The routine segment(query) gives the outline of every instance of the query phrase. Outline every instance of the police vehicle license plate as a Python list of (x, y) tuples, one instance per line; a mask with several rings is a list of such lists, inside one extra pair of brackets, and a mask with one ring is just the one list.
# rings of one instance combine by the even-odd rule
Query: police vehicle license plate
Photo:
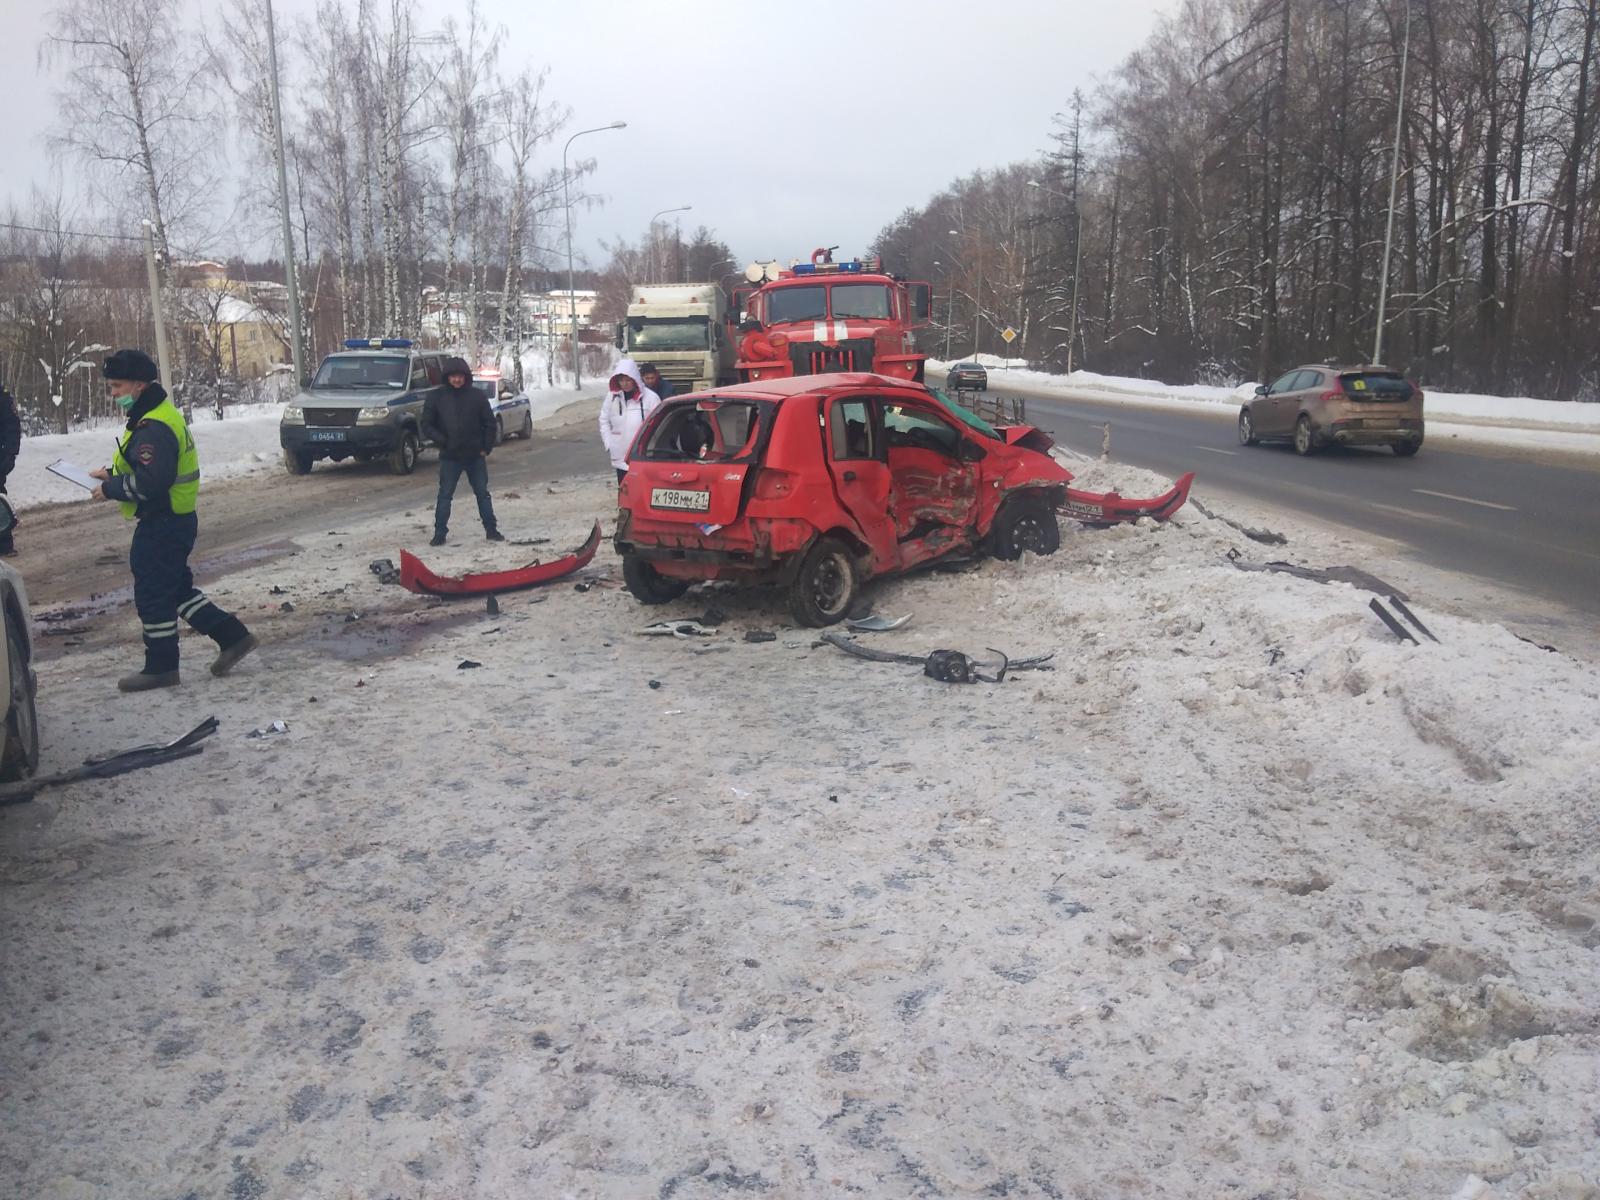
[(314, 430), (309, 433), (310, 441), (333, 442), (342, 442), (347, 437), (343, 430)]
[(688, 511), (708, 511), (710, 503), (710, 491), (703, 491), (657, 488), (652, 490), (651, 499), (651, 507)]

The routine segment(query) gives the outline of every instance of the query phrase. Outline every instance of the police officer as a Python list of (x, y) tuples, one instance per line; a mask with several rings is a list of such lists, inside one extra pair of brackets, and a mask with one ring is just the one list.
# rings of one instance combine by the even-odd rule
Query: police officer
[(186, 423), (159, 382), (156, 363), (143, 351), (123, 348), (104, 361), (103, 374), (109, 392), (127, 416), (126, 429), (119, 439), (112, 467), (91, 472), (102, 484), (93, 494), (96, 499), (118, 501), (125, 517), (137, 520), (130, 551), (135, 605), (143, 626), (144, 670), (121, 677), (117, 687), (126, 693), (178, 685), (179, 681), (178, 617), (217, 642), (221, 650), (210, 670), (221, 677), (259, 644), (237, 617), (220, 609), (195, 587), (188, 562), (197, 534), (196, 508), (200, 478), (198, 453)]

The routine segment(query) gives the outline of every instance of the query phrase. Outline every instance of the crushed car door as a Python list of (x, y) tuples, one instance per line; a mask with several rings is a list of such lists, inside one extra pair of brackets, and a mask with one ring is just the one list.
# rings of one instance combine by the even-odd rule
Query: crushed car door
[(837, 496), (858, 527), (874, 558), (873, 574), (896, 570), (900, 564), (900, 551), (895, 526), (889, 510), (890, 476), (881, 448), (882, 436), (871, 399), (861, 397), (836, 396), (829, 401), (826, 416), (828, 463)]
[(886, 399), (880, 402), (885, 454), (890, 480), (890, 506), (900, 547), (901, 567), (909, 567), (972, 543), (975, 539), (977, 469), (959, 457), (964, 434), (943, 417), (927, 408), (904, 401)]

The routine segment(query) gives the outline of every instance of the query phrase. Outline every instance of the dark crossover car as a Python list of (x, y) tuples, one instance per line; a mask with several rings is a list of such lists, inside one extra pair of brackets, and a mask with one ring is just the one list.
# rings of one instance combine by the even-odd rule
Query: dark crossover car
[(1289, 370), (1269, 385), (1257, 386), (1254, 397), (1242, 406), (1238, 420), (1238, 440), (1247, 447), (1265, 441), (1289, 441), (1299, 455), (1308, 455), (1326, 446), (1389, 445), (1396, 456), (1412, 456), (1418, 452), (1424, 437), (1423, 391), (1397, 371), (1377, 365), (1344, 368), (1317, 363)]
[(947, 376), (947, 386), (951, 391), (974, 390), (987, 390), (987, 372), (984, 366), (976, 362), (959, 362), (950, 367)]

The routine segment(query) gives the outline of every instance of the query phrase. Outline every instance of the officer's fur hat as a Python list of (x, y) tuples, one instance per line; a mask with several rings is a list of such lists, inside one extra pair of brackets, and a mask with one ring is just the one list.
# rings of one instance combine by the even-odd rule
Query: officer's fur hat
[(102, 374), (105, 379), (149, 383), (158, 380), (159, 374), (156, 362), (146, 353), (137, 349), (120, 349), (104, 360)]

